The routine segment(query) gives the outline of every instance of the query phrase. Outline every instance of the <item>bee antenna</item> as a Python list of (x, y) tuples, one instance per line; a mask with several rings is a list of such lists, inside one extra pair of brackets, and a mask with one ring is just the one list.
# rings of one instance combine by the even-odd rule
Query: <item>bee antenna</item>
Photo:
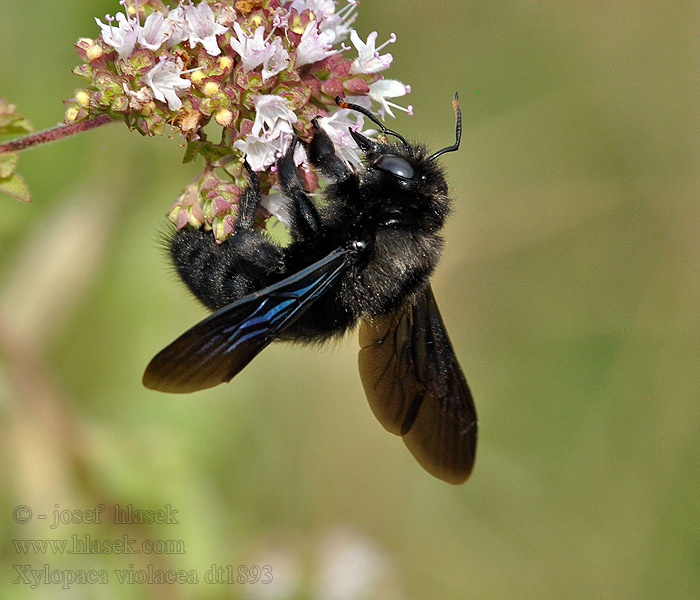
[(456, 142), (452, 145), (439, 150), (429, 157), (429, 160), (433, 160), (445, 153), (458, 150), (460, 145), (462, 130), (462, 123), (461, 110), (459, 104), (459, 98), (458, 93), (455, 93), (452, 104), (456, 117)]
[(380, 127), (384, 135), (392, 135), (399, 139), (406, 147), (410, 155), (413, 154), (411, 146), (403, 136), (396, 132), (387, 128), (378, 118), (367, 109), (359, 105), (343, 101), (340, 96), (336, 96), (335, 101), (337, 105), (341, 108), (353, 110), (362, 114), (369, 118), (374, 123)]

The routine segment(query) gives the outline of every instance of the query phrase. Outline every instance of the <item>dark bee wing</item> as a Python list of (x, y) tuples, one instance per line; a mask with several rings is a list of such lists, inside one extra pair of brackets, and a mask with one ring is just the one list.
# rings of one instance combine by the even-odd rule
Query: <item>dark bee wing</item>
[(367, 398), (376, 417), (387, 430), (402, 437), (410, 451), (422, 466), (434, 476), (453, 484), (463, 483), (469, 476), (474, 463), (477, 437), (477, 420), (473, 399), (447, 334), (430, 286), (411, 304), (407, 304), (395, 313), (365, 320), (360, 327), (359, 370)]
[(209, 388), (230, 380), (287, 327), (303, 314), (305, 310), (329, 288), (348, 267), (350, 249), (340, 248), (310, 266), (287, 278), (230, 304), (217, 311), (184, 333), (152, 359), (143, 375), (143, 383), (147, 388), (167, 392), (184, 393)]

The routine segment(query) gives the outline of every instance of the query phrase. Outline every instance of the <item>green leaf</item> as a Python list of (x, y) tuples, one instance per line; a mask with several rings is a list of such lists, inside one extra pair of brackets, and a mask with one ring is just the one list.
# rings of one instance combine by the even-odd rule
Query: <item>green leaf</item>
[(197, 140), (199, 141), (188, 141), (187, 143), (185, 155), (183, 159), (183, 163), (187, 163), (195, 160), (197, 156), (202, 156), (207, 164), (214, 164), (218, 161), (233, 154), (234, 150), (226, 146), (205, 141)]
[(33, 128), (27, 120), (19, 116), (4, 115), (0, 114), (0, 134), (5, 135), (13, 135), (29, 133), (33, 131)]
[(197, 141), (191, 141), (187, 140), (185, 155), (183, 158), (183, 164), (185, 164), (194, 161), (199, 153), (202, 143), (203, 142)]
[(13, 135), (29, 133), (34, 129), (30, 123), (20, 114), (15, 112), (16, 106), (8, 103), (5, 98), (0, 98), (0, 135)]
[(30, 192), (26, 182), (20, 175), (14, 174), (7, 178), (0, 178), (0, 192), (3, 192), (23, 202), (31, 202), (31, 197)]
[(18, 157), (17, 153), (13, 152), (12, 153), (0, 154), (0, 180), (8, 178), (15, 172), (17, 165), (18, 161)]

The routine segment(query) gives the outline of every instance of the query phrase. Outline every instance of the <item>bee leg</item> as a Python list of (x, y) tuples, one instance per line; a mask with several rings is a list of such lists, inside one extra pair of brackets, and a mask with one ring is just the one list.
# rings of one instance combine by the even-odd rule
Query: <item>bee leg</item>
[(252, 230), (253, 223), (255, 214), (260, 203), (260, 196), (259, 177), (252, 169), (246, 159), (244, 166), (249, 176), (249, 183), (243, 191), (239, 200), (238, 213), (237, 219), (234, 227), (236, 231), (241, 229), (246, 230)]
[(249, 294), (282, 279), (285, 275), (284, 251), (282, 247), (275, 243), (262, 231), (253, 229), (254, 216), (260, 202), (259, 178), (245, 162), (249, 175), (249, 183), (241, 195), (233, 233), (221, 243), (217, 242), (211, 231), (186, 227), (176, 232), (170, 245), (172, 259), (178, 273), (193, 294), (208, 308), (216, 310)]
[(286, 153), (278, 159), (277, 166), (279, 182), (285, 195), (292, 200), (291, 214), (292, 220), (291, 232), (294, 240), (309, 239), (315, 237), (321, 228), (321, 220), (313, 202), (305, 190), (297, 168), (294, 162), (294, 151), (299, 139), (295, 137)]
[(350, 171), (342, 160), (336, 155), (333, 143), (328, 135), (321, 129), (317, 119), (313, 119), (312, 123), (315, 129), (313, 138), (306, 146), (307, 154), (312, 165), (320, 170), (323, 174), (332, 179), (337, 180), (341, 180), (346, 178), (350, 175)]

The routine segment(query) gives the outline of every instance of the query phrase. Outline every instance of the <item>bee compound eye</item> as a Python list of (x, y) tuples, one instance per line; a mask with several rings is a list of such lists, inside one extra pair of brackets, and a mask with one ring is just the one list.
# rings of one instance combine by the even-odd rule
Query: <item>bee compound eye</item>
[(413, 168), (406, 160), (399, 156), (392, 154), (386, 154), (381, 156), (374, 161), (373, 166), (400, 179), (410, 180), (414, 178), (415, 172)]

